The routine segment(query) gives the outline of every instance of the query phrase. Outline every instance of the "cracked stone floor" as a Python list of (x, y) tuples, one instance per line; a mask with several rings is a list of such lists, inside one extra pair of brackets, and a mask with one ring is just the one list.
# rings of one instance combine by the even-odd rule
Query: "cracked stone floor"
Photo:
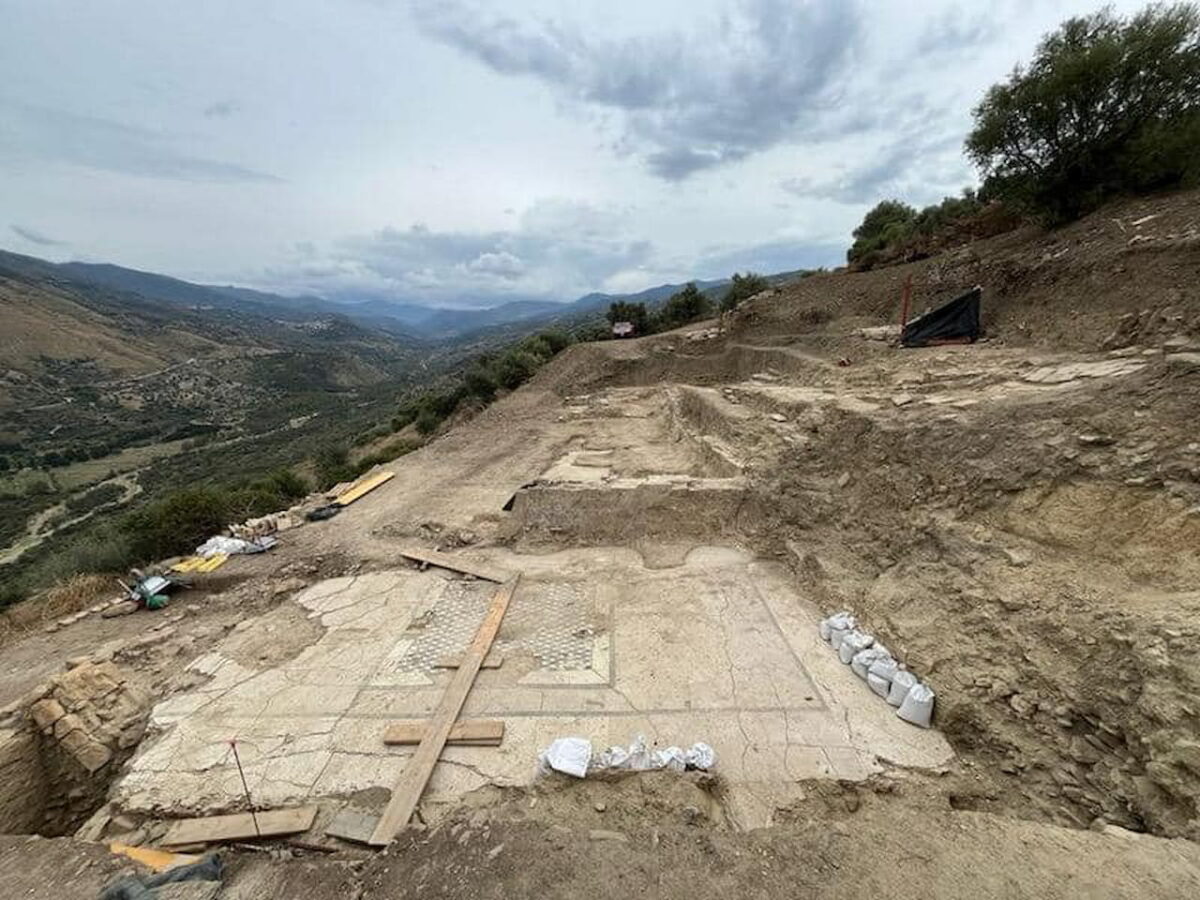
[[(728, 548), (696, 547), (676, 567), (648, 568), (638, 551), (614, 548), (567, 550), (535, 557), (492, 548), (471, 556), (524, 574), (496, 642), (504, 664), (480, 672), (462, 715), (504, 719), (507, 733), (500, 747), (447, 747), (424, 796), (426, 808), (449, 803), (486, 784), (521, 785), (533, 779), (538, 752), (557, 736), (586, 736), (599, 745), (626, 744), (639, 733), (658, 746), (706, 741), (718, 751), (718, 770), (728, 786), (728, 811), (743, 828), (768, 824), (773, 810), (799, 796), (798, 778), (862, 779), (879, 768), (878, 758), (902, 766), (938, 766), (952, 754), (942, 735), (905, 724), (817, 637), (816, 612), (793, 590), (787, 569)], [(155, 707), (152, 728), (113, 796), (127, 810), (210, 812), (237, 806), (242, 790), (227, 741), (236, 738), (256, 804), (275, 805), (393, 785), (412, 750), (382, 745), (382, 732), (389, 722), (421, 719), (431, 713), (451, 673), (433, 666), (441, 656), (462, 650), (479, 624), (495, 586), (432, 568), (424, 572), (405, 568), (323, 581), (292, 598), (319, 627), (320, 637), (292, 658), (259, 671), (213, 651), (192, 664), (206, 682)], [(245, 629), (270, 629), (271, 614), (245, 624)]]

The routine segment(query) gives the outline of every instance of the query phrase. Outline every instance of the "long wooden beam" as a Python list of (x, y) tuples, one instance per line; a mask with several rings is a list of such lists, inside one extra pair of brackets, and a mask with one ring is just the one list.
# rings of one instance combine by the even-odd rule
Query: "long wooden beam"
[(466, 700), (483, 661), (492, 645), (520, 578), (518, 572), (497, 590), (481, 625), (462, 659), (427, 726), (423, 739), (408, 761), (392, 792), (392, 796), (371, 837), (370, 845), (386, 847), (409, 822)]
[(474, 562), (467, 558), (419, 548), (404, 548), (399, 551), (401, 556), (419, 562), (474, 576), (481, 579), (503, 584), (514, 576), (511, 572), (492, 568), (484, 564)]

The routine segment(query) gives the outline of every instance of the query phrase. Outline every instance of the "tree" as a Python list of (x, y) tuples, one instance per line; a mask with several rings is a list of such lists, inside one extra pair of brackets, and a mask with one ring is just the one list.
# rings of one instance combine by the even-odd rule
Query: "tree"
[(633, 324), (636, 334), (647, 334), (650, 330), (650, 319), (645, 304), (640, 302), (636, 303), (625, 301), (618, 301), (611, 304), (607, 313), (606, 317), (610, 325), (614, 325), (620, 322), (629, 322)]
[(855, 241), (847, 253), (848, 262), (857, 263), (865, 260), (869, 255), (901, 240), (909, 234), (917, 217), (917, 211), (911, 206), (898, 200), (884, 200), (879, 203), (866, 214), (862, 222), (852, 233)]
[(974, 127), (966, 142), (967, 154), (985, 176), (984, 193), (1039, 215), (1053, 223), (1076, 218), (1118, 193), (1176, 186), (1200, 179), (1200, 155), (1196, 149), (1200, 134), (1200, 9), (1189, 3), (1151, 6), (1126, 20), (1107, 10), (1070, 20), (1042, 39), (1028, 68), (1017, 67), (1006, 82), (993, 86), (974, 110)]
[(752, 272), (747, 272), (744, 276), (737, 273), (732, 274), (730, 287), (722, 298), (720, 305), (720, 311), (725, 312), (733, 310), (741, 302), (769, 288), (769, 282), (762, 276)]
[(711, 304), (707, 297), (699, 291), (694, 282), (689, 282), (685, 287), (671, 296), (664, 305), (658, 317), (660, 328), (666, 330), (683, 325), (707, 315), (711, 310)]

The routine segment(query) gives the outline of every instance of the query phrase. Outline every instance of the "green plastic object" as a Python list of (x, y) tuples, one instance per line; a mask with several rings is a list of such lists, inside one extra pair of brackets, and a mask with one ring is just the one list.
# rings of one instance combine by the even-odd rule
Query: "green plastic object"
[(151, 594), (145, 598), (145, 605), (148, 610), (159, 610), (167, 606), (168, 602), (168, 598), (164, 595), (160, 594)]

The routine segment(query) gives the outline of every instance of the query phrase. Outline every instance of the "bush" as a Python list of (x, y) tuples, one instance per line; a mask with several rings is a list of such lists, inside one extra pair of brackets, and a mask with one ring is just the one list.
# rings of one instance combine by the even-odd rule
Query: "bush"
[(671, 296), (664, 305), (658, 316), (658, 326), (660, 330), (668, 330), (688, 323), (703, 317), (711, 312), (711, 304), (707, 297), (699, 291), (694, 282), (689, 282), (685, 287)]
[(419, 433), (424, 436), (430, 435), (436, 431), (439, 425), (442, 420), (433, 409), (427, 408), (422, 410), (415, 420), (416, 427)]
[(552, 355), (556, 355), (572, 344), (572, 337), (567, 333), (558, 329), (552, 329), (540, 333), (539, 337), (550, 347)]
[(1113, 195), (1190, 184), (1200, 180), (1200, 154), (1196, 149), (1200, 134), (1200, 12), (1193, 4), (1154, 5), (1125, 20), (1107, 10), (1069, 20), (1042, 39), (1028, 68), (1017, 67), (1006, 82), (993, 86), (974, 110), (974, 127), (966, 142), (967, 153), (985, 176), (984, 192), (1054, 223), (1070, 220), (1092, 210)]
[(226, 493), (210, 486), (177, 492), (160, 501), (150, 504), (126, 517), (122, 526), (128, 538), (131, 551), (137, 559), (152, 560), (188, 552), (208, 538), (224, 529), (229, 522), (230, 498)]
[(317, 474), (319, 489), (325, 490), (340, 482), (348, 480), (353, 477), (353, 470), (349, 462), (349, 456), (347, 448), (343, 445), (327, 445), (319, 450), (314, 460)]
[(476, 365), (464, 375), (464, 386), (469, 394), (478, 398), (486, 403), (494, 399), (497, 390), (499, 386), (497, 379), (490, 369), (482, 365)]
[(543, 363), (542, 359), (527, 351), (521, 350), (511, 350), (499, 358), (495, 365), (495, 374), (500, 384), (504, 387), (511, 390), (518, 387), (534, 374)]
[(737, 273), (733, 273), (730, 287), (722, 298), (720, 305), (720, 311), (725, 312), (733, 310), (741, 302), (769, 288), (769, 282), (765, 277), (749, 271), (744, 276)]
[(643, 335), (651, 332), (650, 316), (644, 303), (635, 303), (624, 301), (611, 303), (606, 315), (607, 320), (611, 326), (621, 322), (629, 322), (633, 324), (635, 335)]

